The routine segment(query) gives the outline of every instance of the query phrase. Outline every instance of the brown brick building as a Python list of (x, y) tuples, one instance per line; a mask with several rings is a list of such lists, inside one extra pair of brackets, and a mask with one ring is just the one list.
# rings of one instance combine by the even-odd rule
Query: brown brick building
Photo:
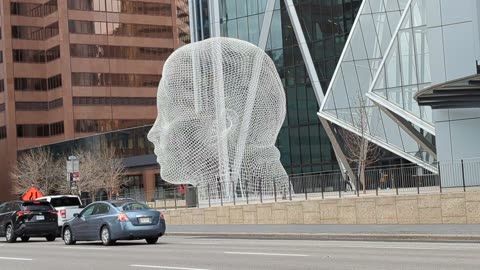
[(156, 89), (161, 76), (164, 61), (174, 50), (189, 41), (188, 10), (187, 0), (2, 0), (0, 4), (1, 15), (0, 19), (1, 31), (0, 48), (1, 52), (0, 85), (0, 200), (10, 197), (11, 184), (8, 175), (9, 168), (16, 159), (18, 150), (65, 141), (109, 131), (151, 124), (156, 116)]

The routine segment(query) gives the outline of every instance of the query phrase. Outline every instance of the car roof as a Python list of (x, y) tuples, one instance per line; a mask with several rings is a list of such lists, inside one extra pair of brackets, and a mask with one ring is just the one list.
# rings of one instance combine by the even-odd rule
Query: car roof
[(0, 204), (8, 203), (12, 203), (29, 204), (49, 204), (49, 202), (43, 201), (25, 200), (27, 201), (17, 200), (11, 200), (13, 201), (8, 201), (1, 203)]
[(123, 199), (119, 200), (113, 200), (105, 201), (114, 205), (120, 205), (131, 202), (137, 202), (136, 200), (132, 199)]
[(53, 198), (62, 198), (66, 197), (73, 198), (78, 198), (78, 196), (74, 195), (53, 195), (51, 196), (45, 196), (37, 198), (38, 199)]

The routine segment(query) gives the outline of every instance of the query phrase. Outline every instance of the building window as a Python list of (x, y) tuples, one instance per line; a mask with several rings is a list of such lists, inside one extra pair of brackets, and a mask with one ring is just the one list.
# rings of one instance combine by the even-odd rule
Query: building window
[(93, 34), (115, 36), (143, 37), (156, 38), (173, 38), (173, 31), (171, 26), (153, 25), (136, 24), (118, 23), (113, 23), (99, 22), (89, 21), (69, 20), (69, 32), (75, 34)]
[(101, 45), (77, 44), (71, 44), (70, 48), (71, 56), (74, 57), (97, 58), (123, 59), (134, 60), (166, 60), (173, 51), (173, 49), (169, 48), (138, 47), (117, 46)]
[(0, 51), (0, 63), (3, 63), (3, 51)]
[(21, 111), (46, 111), (55, 109), (63, 106), (63, 100), (64, 99), (60, 98), (55, 100), (47, 102), (16, 102), (15, 104), (16, 110)]
[(49, 90), (58, 88), (62, 86), (62, 79), (61, 74), (59, 74), (54, 76), (53, 76), (47, 79), (47, 89)]
[(128, 186), (128, 188), (138, 188), (142, 189), (144, 187), (143, 182), (142, 175), (128, 175), (124, 177), (128, 180), (125, 182), (129, 183)]
[(99, 105), (103, 106), (108, 105), (124, 105), (151, 106), (156, 106), (156, 98), (142, 97), (73, 97), (73, 105)]
[(4, 84), (4, 79), (1, 79), (0, 82), (0, 92), (4, 92), (5, 89)]
[(80, 120), (75, 120), (75, 132), (80, 133), (98, 133), (105, 132), (113, 130), (123, 129), (141, 126), (150, 125), (156, 121), (153, 119), (145, 119), (123, 120), (99, 119), (94, 120), (86, 119)]
[(14, 39), (37, 40), (46, 40), (54, 36), (58, 35), (59, 31), (58, 26), (58, 21), (45, 27), (25, 26), (15, 26), (17, 25), (12, 26), (12, 36)]
[(167, 3), (157, 3), (137, 1), (123, 0), (68, 0), (68, 8), (74, 10), (94, 11), (133, 14), (151, 15), (172, 16), (171, 11), (171, 5)]
[(47, 79), (39, 78), (14, 78), (14, 86), (15, 90), (20, 91), (45, 91), (57, 88), (62, 86), (61, 74), (58, 74)]
[(101, 73), (72, 73), (72, 86), (102, 86), (125, 87), (157, 87), (159, 82), (161, 78), (161, 75), (130, 74)]
[(45, 51), (43, 50), (30, 50), (14, 49), (13, 52), (13, 58), (14, 62), (27, 63), (43, 63), (52, 61), (59, 58), (60, 56), (60, 46), (56, 46), (52, 48)]
[(11, 2), (11, 15), (23, 16), (34, 17), (43, 17), (48, 15), (56, 11), (57, 11), (58, 7), (57, 4), (57, 0), (51, 0), (44, 4), (27, 3), (17, 2)]
[(16, 110), (23, 111), (47, 111), (48, 109), (48, 102), (16, 102), (15, 104)]
[(5, 110), (5, 103), (1, 103), (0, 106), (0, 112), (4, 112)]
[(17, 125), (17, 137), (23, 138), (42, 137), (46, 137), (60, 135), (64, 133), (64, 125), (63, 121), (59, 122), (50, 124), (31, 124)]
[(7, 133), (6, 126), (2, 126), (1, 128), (0, 126), (0, 139), (5, 139), (7, 137)]

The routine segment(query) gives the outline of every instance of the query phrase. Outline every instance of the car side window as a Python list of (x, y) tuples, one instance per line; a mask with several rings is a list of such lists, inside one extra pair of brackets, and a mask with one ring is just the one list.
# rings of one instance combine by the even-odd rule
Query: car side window
[(93, 213), (93, 215), (107, 214), (109, 212), (110, 208), (107, 204), (99, 203), (96, 207)]
[(19, 203), (13, 203), (12, 206), (12, 211), (18, 212), (16, 211), (21, 211), (21, 207)]
[(92, 215), (92, 214), (96, 207), (96, 205), (91, 205), (89, 206), (82, 211), (81, 215), (85, 217), (87, 217), (91, 215)]
[(12, 210), (11, 205), (13, 203), (6, 203), (5, 207), (4, 212), (7, 213), (12, 211), (11, 208)]
[(4, 213), (5, 212), (6, 204), (6, 203), (2, 204), (0, 206), (0, 214)]

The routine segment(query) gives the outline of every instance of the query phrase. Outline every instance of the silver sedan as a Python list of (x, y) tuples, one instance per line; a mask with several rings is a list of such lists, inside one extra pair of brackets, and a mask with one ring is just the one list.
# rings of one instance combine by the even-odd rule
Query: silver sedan
[(130, 240), (145, 239), (148, 244), (155, 244), (161, 236), (165, 235), (166, 225), (163, 215), (158, 211), (153, 209), (142, 203), (132, 200), (120, 200), (116, 201), (106, 201), (96, 202), (89, 205), (80, 213), (73, 216), (75, 217), (64, 223), (62, 230), (62, 237), (66, 245), (72, 245), (79, 241), (92, 241), (101, 240), (104, 245), (113, 245), (118, 240)]

